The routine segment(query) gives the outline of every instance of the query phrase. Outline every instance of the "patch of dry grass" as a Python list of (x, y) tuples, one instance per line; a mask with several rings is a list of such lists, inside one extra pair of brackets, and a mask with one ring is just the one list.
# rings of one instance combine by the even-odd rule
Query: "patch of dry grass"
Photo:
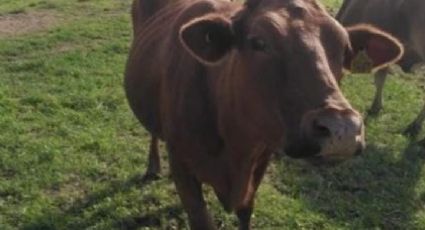
[(52, 12), (48, 11), (33, 11), (27, 12), (23, 11), (15, 14), (11, 14), (0, 16), (0, 37), (14, 36), (24, 34), (45, 30), (56, 24), (58, 20)]

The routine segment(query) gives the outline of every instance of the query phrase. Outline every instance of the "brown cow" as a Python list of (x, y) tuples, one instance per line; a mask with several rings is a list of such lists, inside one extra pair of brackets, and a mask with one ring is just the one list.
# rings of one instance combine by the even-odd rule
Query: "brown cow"
[[(192, 229), (215, 229), (203, 199), (201, 184), (206, 183), (211, 185), (226, 211), (236, 211), (240, 224), (240, 229), (249, 229), (255, 194), (273, 152), (282, 148), (291, 157), (321, 157), (327, 159), (345, 159), (361, 151), (364, 146), (364, 130), (361, 116), (351, 106), (341, 93), (338, 83), (342, 76), (343, 62), (348, 63), (357, 51), (356, 47), (366, 47), (378, 66), (385, 65), (398, 57), (402, 51), (401, 45), (389, 35), (367, 26), (353, 27), (347, 31), (338, 23), (314, 0), (249, 0), (244, 4), (221, 0), (179, 0), (175, 1), (135, 0), (133, 7), (134, 38), (126, 70), (125, 87), (129, 103), (136, 116), (152, 135), (150, 158), (147, 175), (159, 174), (159, 159), (156, 145), (158, 138), (164, 140), (168, 150), (172, 175), (182, 203), (189, 216), (189, 222)], [(353, 40), (362, 44), (350, 44), (349, 34)]]
[[(345, 0), (336, 17), (343, 25), (348, 26), (360, 23), (368, 23), (386, 31), (398, 38), (404, 44), (406, 51), (403, 58), (398, 62), (404, 71), (410, 71), (413, 65), (425, 61), (425, 0)], [(376, 114), (382, 109), (382, 91), (388, 71), (387, 68), (377, 72), (375, 77), (376, 95), (370, 110), (371, 114)], [(418, 134), (425, 119), (425, 105), (417, 117), (408, 127), (404, 133), (414, 136)]]

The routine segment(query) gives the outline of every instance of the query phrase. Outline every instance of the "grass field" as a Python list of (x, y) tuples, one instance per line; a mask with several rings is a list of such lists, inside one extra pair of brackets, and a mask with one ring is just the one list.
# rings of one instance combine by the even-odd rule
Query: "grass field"
[[(73, 229), (187, 229), (186, 217), (169, 176), (168, 167), (164, 163), (164, 177), (150, 184), (141, 184), (141, 176), (145, 170), (149, 137), (133, 116), (125, 100), (122, 85), (123, 71), (130, 40), (129, 8), (131, 0), (0, 0), (0, 229)], [(367, 120), (367, 134), (368, 148), (365, 155), (333, 168), (311, 168), (301, 162), (283, 158), (275, 158), (259, 190), (253, 224), (255, 229), (425, 229), (425, 151), (400, 134), (403, 129), (415, 116), (422, 106), (423, 93), (412, 76), (408, 78), (396, 73), (389, 78), (384, 95), (384, 108), (381, 115)], [(365, 112), (373, 96), (373, 78), (368, 75), (345, 77), (343, 84), (344, 91), (355, 107)], [(207, 186), (208, 203), (221, 229), (234, 229), (237, 223), (235, 217), (224, 212)], [(330, 9), (335, 9), (341, 0), (326, 0)], [(162, 151), (163, 159), (166, 163), (166, 153)]]

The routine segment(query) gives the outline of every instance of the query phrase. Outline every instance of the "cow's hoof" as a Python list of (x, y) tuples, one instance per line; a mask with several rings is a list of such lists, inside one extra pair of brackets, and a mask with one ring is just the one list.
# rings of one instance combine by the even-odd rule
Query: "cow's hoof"
[(404, 130), (403, 135), (407, 136), (408, 137), (415, 137), (420, 133), (421, 129), (421, 125), (415, 124), (417, 123), (413, 123), (411, 124)]
[(155, 173), (146, 173), (142, 178), (142, 183), (146, 183), (158, 180), (161, 178), (159, 174)]
[(368, 111), (368, 115), (372, 116), (376, 116), (379, 115), (380, 112), (382, 108), (382, 106), (373, 105)]

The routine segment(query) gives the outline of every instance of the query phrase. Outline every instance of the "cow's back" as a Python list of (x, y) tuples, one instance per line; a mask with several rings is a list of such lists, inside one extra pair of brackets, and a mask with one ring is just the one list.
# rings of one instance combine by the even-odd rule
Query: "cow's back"
[(367, 0), (345, 0), (340, 10), (337, 14), (336, 19), (340, 22), (345, 26), (349, 26), (361, 23), (365, 23), (374, 25), (390, 33), (398, 36), (402, 35), (403, 26), (403, 21), (400, 21), (400, 13), (399, 9), (404, 0), (377, 0), (373, 1)]
[(134, 37), (127, 65), (125, 80), (125, 87), (129, 104), (136, 116), (149, 132), (156, 136), (163, 138), (163, 126), (170, 127), (184, 126), (183, 121), (169, 120), (168, 116), (177, 119), (181, 117), (192, 117), (192, 121), (187, 123), (196, 125), (195, 119), (205, 115), (196, 116), (197, 111), (206, 111), (202, 106), (205, 92), (204, 87), (205, 79), (198, 75), (204, 75), (204, 67), (190, 55), (182, 46), (178, 37), (180, 27), (185, 23), (196, 17), (203, 15), (214, 10), (221, 1), (213, 0), (183, 0), (171, 1), (155, 11), (142, 11), (140, 4), (146, 0), (141, 0), (133, 3), (133, 17)]
[(162, 62), (160, 53), (163, 46), (171, 28), (171, 20), (166, 18), (171, 18), (176, 17), (180, 10), (176, 5), (167, 5), (155, 12), (144, 8), (146, 0), (135, 0), (133, 3), (132, 15), (134, 36), (127, 64), (125, 76), (125, 89), (130, 106), (138, 119), (144, 125), (147, 130), (155, 135), (160, 134), (159, 114), (159, 90), (161, 79)]
[[(401, 40), (405, 47), (405, 53), (403, 57), (399, 62), (404, 71), (408, 71), (416, 63), (420, 62), (423, 51), (422, 51), (425, 46), (425, 41), (417, 41), (422, 39), (418, 39), (425, 31), (424, 29), (418, 32), (418, 28), (424, 28), (422, 21), (418, 21), (425, 14), (421, 11), (424, 7), (425, 1), (421, 0), (344, 0), (341, 8), (337, 14), (336, 18), (343, 26), (350, 26), (361, 23), (367, 24), (371, 24), (379, 28), (388, 32)], [(423, 26), (418, 27), (419, 24)]]
[(132, 17), (132, 21), (134, 32), (135, 33), (137, 32), (134, 30), (140, 30), (145, 22), (146, 22), (151, 18), (157, 13), (171, 3), (179, 1), (180, 0), (133, 0), (131, 15)]

